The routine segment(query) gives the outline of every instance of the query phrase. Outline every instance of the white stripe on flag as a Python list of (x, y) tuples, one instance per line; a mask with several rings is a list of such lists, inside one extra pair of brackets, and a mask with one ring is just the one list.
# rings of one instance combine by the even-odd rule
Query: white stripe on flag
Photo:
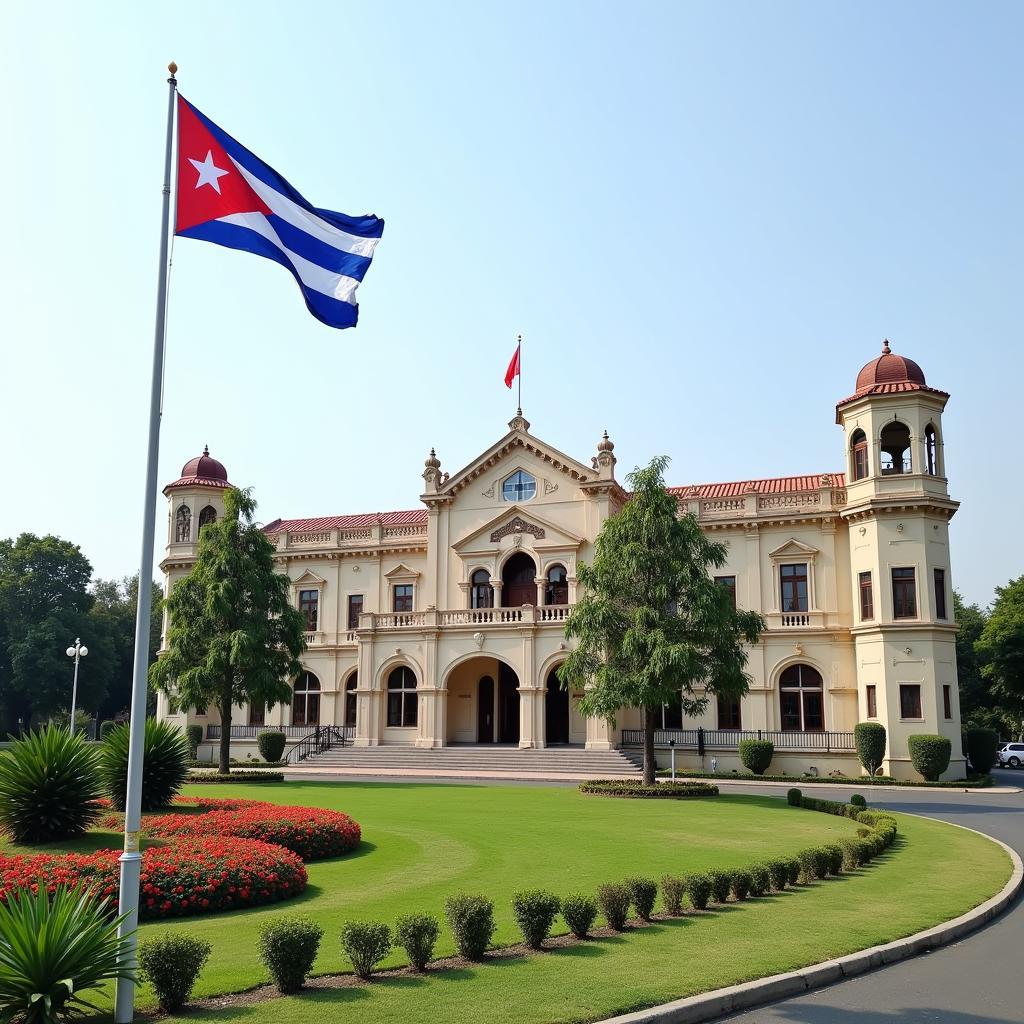
[(236, 167), (250, 186), (274, 213), (297, 228), (344, 252), (371, 258), (380, 238), (364, 238), (339, 229), (306, 210), (253, 175), (239, 163), (231, 158)]
[(217, 218), (220, 222), (245, 227), (257, 232), (268, 240), (283, 253), (292, 265), (303, 284), (313, 290), (355, 306), (355, 292), (359, 284), (357, 280), (348, 276), (333, 273), (295, 253), (284, 245), (263, 213), (239, 213)]

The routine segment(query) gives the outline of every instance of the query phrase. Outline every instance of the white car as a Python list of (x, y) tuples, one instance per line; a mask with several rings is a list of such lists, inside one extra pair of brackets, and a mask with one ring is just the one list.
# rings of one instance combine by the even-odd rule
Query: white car
[(1019, 768), (1024, 762), (1024, 743), (1011, 742), (1003, 745), (999, 750), (997, 755), (1000, 766), (1007, 766), (1013, 768)]

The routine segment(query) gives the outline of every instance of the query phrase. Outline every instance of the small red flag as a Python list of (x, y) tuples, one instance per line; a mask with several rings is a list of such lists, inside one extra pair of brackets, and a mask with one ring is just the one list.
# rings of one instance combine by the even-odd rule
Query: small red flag
[(520, 374), (520, 344), (517, 344), (515, 352), (507, 368), (504, 379), (505, 385), (511, 390), (514, 378)]

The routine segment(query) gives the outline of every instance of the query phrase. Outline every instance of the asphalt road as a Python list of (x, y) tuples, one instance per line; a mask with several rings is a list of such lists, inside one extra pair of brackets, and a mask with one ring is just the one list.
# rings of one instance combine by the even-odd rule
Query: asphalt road
[[(731, 1024), (910, 1024), (1022, 1024), (1024, 1020), (1024, 906), (1019, 898), (1015, 905), (989, 925), (960, 942), (841, 983), (751, 1011), (720, 1019)], [(944, 791), (911, 790), (906, 792), (888, 791), (869, 798), (870, 804), (942, 819), (982, 831), (997, 838), (1024, 855), (1024, 792), (1013, 795), (968, 794)], [(995, 772), (999, 784), (1024, 786), (1024, 770)], [(970, 864), (958, 864), (956, 870), (970, 872)]]

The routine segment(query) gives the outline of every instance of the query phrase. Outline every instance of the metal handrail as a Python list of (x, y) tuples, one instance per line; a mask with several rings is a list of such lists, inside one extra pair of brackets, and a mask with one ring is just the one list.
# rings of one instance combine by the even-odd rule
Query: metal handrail
[[(780, 752), (790, 751), (843, 752), (856, 750), (854, 732), (817, 731), (727, 730), (697, 728), (693, 729), (656, 729), (654, 735), (655, 747), (667, 748), (671, 741), (677, 749), (693, 748), (702, 751), (708, 747), (736, 749), (742, 739), (770, 740)], [(623, 729), (622, 734), (622, 746), (642, 746), (644, 737), (643, 729)]]
[(314, 732), (310, 733), (293, 746), (287, 755), (286, 760), (290, 763), (298, 763), (314, 755), (319, 754), (336, 746), (345, 747), (347, 727), (331, 726), (318, 726)]

